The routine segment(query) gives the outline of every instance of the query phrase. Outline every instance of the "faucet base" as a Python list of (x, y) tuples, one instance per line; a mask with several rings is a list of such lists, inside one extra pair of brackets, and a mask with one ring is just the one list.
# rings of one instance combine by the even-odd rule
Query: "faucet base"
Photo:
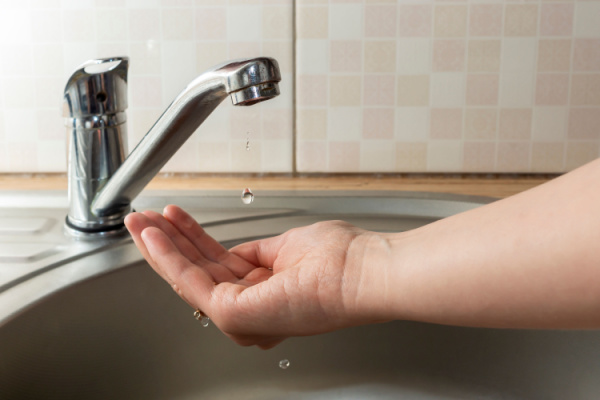
[(101, 237), (112, 237), (125, 234), (127, 230), (123, 222), (113, 225), (108, 226), (88, 227), (86, 228), (77, 226), (70, 221), (68, 215), (65, 219), (64, 231), (67, 235), (81, 239), (87, 239), (85, 238), (93, 239)]

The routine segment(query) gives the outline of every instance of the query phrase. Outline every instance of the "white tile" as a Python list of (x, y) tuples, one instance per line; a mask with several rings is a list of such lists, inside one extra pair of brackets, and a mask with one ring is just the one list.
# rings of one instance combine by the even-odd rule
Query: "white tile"
[(67, 170), (67, 164), (66, 145), (65, 141), (59, 140), (45, 140), (41, 141), (38, 141), (39, 148), (38, 155), (38, 167), (40, 171), (49, 172), (60, 172), (65, 173)]
[(159, 7), (159, 0), (126, 0), (126, 4), (128, 8), (151, 8), (155, 9)]
[[(262, 163), (264, 172), (273, 173), (278, 173), (291, 172), (292, 160), (292, 142), (289, 140), (262, 140)], [(253, 151), (252, 147), (250, 151)]]
[(64, 9), (89, 9), (93, 8), (95, 4), (94, 0), (61, 0), (61, 7)]
[(231, 159), (229, 147), (230, 147), (229, 142), (206, 142), (202, 143), (197, 143), (198, 149), (198, 167), (200, 171), (207, 172), (223, 172), (231, 170)]
[(96, 35), (95, 20), (91, 11), (77, 9), (73, 10), (67, 9), (69, 10), (63, 10), (62, 14), (63, 22), (63, 38), (65, 42), (94, 42), (96, 39)]
[(229, 7), (227, 10), (227, 38), (231, 41), (257, 41), (261, 39), (261, 11), (260, 7), (254, 6), (241, 6), (237, 7)]
[(391, 141), (362, 141), (360, 144), (360, 172), (393, 172), (395, 168), (395, 144)]
[(432, 141), (428, 143), (427, 156), (427, 170), (430, 172), (454, 172), (462, 170), (462, 141)]
[(328, 121), (327, 136), (330, 141), (345, 141), (360, 140), (362, 129), (362, 109), (357, 107), (339, 107), (328, 109)]
[(190, 140), (202, 143), (207, 142), (228, 142), (230, 139), (230, 122), (232, 109), (222, 104), (216, 108), (206, 120), (202, 124), (191, 137)]
[(97, 51), (95, 43), (66, 43), (63, 45), (64, 57), (64, 62), (65, 74), (69, 76), (81, 65), (85, 62), (97, 58)]
[(297, 40), (297, 72), (300, 74), (325, 74), (329, 72), (329, 40)]
[(0, 48), (0, 71), (3, 76), (30, 76), (33, 71), (33, 64), (32, 45), (2, 45)]
[(431, 40), (419, 38), (413, 39), (405, 39), (401, 38), (396, 40), (397, 46), (397, 72), (401, 74), (420, 74), (429, 73), (431, 70)]
[(55, 109), (58, 114), (61, 109), (63, 100), (63, 92), (65, 83), (62, 78), (52, 77), (35, 78), (35, 106)]
[(162, 108), (149, 108), (143, 109), (131, 107), (128, 111), (128, 149), (131, 151), (150, 129), (162, 114), (163, 110)]
[(504, 38), (502, 45), (501, 65), (502, 71), (511, 72), (524, 72), (535, 71), (536, 49), (536, 45), (537, 39), (533, 38), (526, 38), (510, 39)]
[(500, 80), (500, 106), (512, 108), (517, 107), (531, 107), (533, 103), (533, 96), (534, 74), (526, 72), (516, 72), (514, 73), (502, 73)]
[(194, 143), (189, 144), (185, 142), (177, 151), (161, 170), (161, 172), (199, 172), (198, 163), (198, 146)]
[(465, 105), (465, 75), (462, 73), (435, 73), (431, 75), (431, 104), (435, 107), (459, 107)]
[(97, 50), (96, 57), (101, 58), (109, 58), (123, 56), (129, 56), (129, 52), (130, 48), (126, 42), (99, 42), (97, 45)]
[[(29, 77), (13, 77), (9, 78), (4, 78), (3, 85), (3, 103), (5, 108), (17, 108), (30, 111), (30, 109), (35, 105), (35, 89), (34, 80)], [(13, 112), (12, 109), (10, 112), (5, 112), (5, 122)]]
[(127, 16), (126, 12), (115, 12), (115, 10), (109, 9), (96, 9), (95, 15), (96, 21), (96, 33), (98, 41), (119, 41), (124, 42), (128, 39)]
[(10, 111), (4, 113), (4, 123), (5, 133), (4, 135), (6, 142), (13, 143), (23, 143), (34, 142), (38, 139), (37, 129), (38, 131), (37, 120), (32, 115), (31, 110), (27, 109), (11, 109)]
[(163, 95), (163, 106), (170, 104), (173, 100), (197, 75), (195, 66), (196, 58), (196, 48), (195, 43), (191, 42), (163, 42), (162, 47), (163, 62), (162, 67)]
[(404, 107), (400, 108), (396, 108), (395, 136), (396, 140), (404, 142), (414, 142), (427, 141), (429, 134), (429, 108), (413, 108)]
[(179, 8), (168, 8), (161, 10), (162, 16), (162, 36), (163, 40), (194, 40), (194, 18), (193, 9)]
[(330, 5), (329, 14), (329, 39), (362, 39), (364, 31), (363, 28), (364, 24), (363, 11), (363, 5), (347, 4), (335, 4)]
[(40, 44), (32, 46), (33, 60), (33, 71), (36, 76), (63, 76), (64, 72), (64, 57), (62, 44)]
[(231, 171), (234, 172), (244, 173), (261, 172), (265, 172), (262, 163), (262, 151), (261, 146), (253, 146), (250, 151), (246, 151), (246, 141), (245, 140), (231, 140), (230, 143), (231, 165)]
[(597, 38), (600, 37), (600, 1), (594, 1), (584, 2), (580, 1), (576, 3), (575, 22), (574, 28), (576, 37), (593, 37)]
[(63, 141), (63, 145), (66, 146), (67, 130), (63, 116), (62, 109), (57, 109), (53, 108), (49, 109), (45, 108), (46, 109), (37, 109), (35, 114), (38, 130), (38, 140), (59, 140)]
[(139, 43), (131, 43), (129, 47), (130, 63), (129, 70), (130, 76), (152, 74), (161, 74), (162, 66), (161, 44), (157, 41), (152, 40)]
[(31, 43), (31, 29), (32, 23), (29, 10), (13, 9), (3, 9), (0, 13), (0, 43)]
[(60, 9), (40, 9), (38, 10), (32, 10), (30, 15), (31, 21), (31, 32), (32, 40), (37, 43), (62, 42), (63, 15)]
[(563, 107), (535, 107), (533, 114), (533, 137), (534, 141), (561, 141), (566, 139), (567, 119), (567, 110)]

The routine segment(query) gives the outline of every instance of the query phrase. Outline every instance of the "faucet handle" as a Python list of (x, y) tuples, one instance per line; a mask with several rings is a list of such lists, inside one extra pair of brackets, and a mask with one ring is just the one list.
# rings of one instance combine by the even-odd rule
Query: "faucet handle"
[(101, 115), (114, 114), (125, 111), (127, 107), (127, 74), (129, 61), (127, 57), (113, 57), (109, 58), (90, 60), (78, 67), (68, 80), (64, 90), (64, 106), (63, 113), (64, 117), (78, 118)]

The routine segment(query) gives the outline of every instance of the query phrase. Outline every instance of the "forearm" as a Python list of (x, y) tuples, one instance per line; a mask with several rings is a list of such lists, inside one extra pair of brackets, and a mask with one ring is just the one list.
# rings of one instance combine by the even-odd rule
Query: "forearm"
[(535, 328), (600, 328), (600, 159), (579, 169), (524, 193), (437, 222), (413, 231), (390, 236), (388, 281), (394, 284), (394, 290), (386, 295), (386, 306), (392, 318), (471, 326)]

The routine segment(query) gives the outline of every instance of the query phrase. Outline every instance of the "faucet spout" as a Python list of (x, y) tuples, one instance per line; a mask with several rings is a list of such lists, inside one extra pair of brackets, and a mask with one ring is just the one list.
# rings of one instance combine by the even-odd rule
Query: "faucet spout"
[[(278, 64), (273, 58), (258, 58), (232, 61), (216, 66), (197, 77), (177, 96), (131, 153), (111, 176), (104, 179), (94, 194), (86, 193), (88, 208), (85, 213), (88, 220), (82, 224), (70, 214), (67, 219), (67, 225), (80, 231), (100, 230), (105, 229), (110, 230), (122, 225), (125, 217), (131, 210), (131, 203), (141, 191), (220, 103), (229, 95), (234, 105), (247, 106), (273, 98), (279, 94), (278, 83), (281, 79)], [(111, 94), (106, 94), (106, 98), (111, 98)], [(93, 158), (84, 162), (94, 162)]]

